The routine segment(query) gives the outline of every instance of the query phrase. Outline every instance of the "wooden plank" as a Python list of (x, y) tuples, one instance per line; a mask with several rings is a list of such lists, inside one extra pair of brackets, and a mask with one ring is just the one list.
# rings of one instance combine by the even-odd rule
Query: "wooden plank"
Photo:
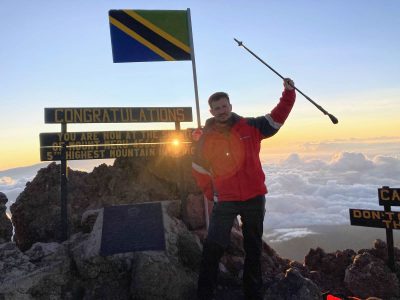
[[(170, 143), (131, 145), (127, 144), (123, 145), (90, 145), (92, 146), (81, 145), (67, 146), (66, 155), (66, 160), (104, 159), (124, 157), (139, 158), (145, 158), (162, 156), (175, 157), (179, 157), (185, 155), (194, 155), (194, 145), (188, 142), (176, 144)], [(56, 146), (58, 147), (44, 147), (40, 148), (41, 161), (57, 161), (61, 160), (61, 151), (62, 147)]]
[(96, 108), (92, 107), (87, 107), (85, 108), (45, 108), (45, 123), (137, 123), (160, 122), (189, 122), (193, 121), (192, 112), (192, 107), (100, 107)]
[(350, 221), (351, 225), (368, 227), (383, 228), (400, 229), (400, 212), (390, 211), (391, 212), (383, 211), (372, 210), (356, 209), (349, 209), (350, 217)]
[(64, 145), (70, 146), (77, 145), (94, 145), (117, 144), (131, 144), (154, 143), (161, 143), (172, 142), (176, 140), (190, 142), (193, 129), (189, 129), (185, 130), (154, 130), (132, 131), (118, 131), (74, 132), (60, 133), (62, 132), (44, 133), (40, 133), (40, 147), (56, 147)]
[(384, 205), (395, 206), (400, 206), (400, 188), (383, 187), (378, 189), (379, 205), (386, 206)]

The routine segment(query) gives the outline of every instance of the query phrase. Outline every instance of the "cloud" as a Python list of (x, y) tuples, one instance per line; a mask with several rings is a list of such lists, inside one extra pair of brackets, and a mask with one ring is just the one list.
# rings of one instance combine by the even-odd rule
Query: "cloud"
[(365, 154), (374, 156), (380, 154), (388, 155), (398, 157), (400, 149), (400, 137), (374, 137), (372, 138), (361, 138), (339, 139), (325, 141), (315, 142), (311, 142), (305, 143), (300, 146), (301, 151), (314, 153), (318, 152), (323, 153), (336, 153), (344, 151), (348, 151), (361, 152)]
[(13, 185), (15, 184), (15, 180), (10, 177), (6, 176), (2, 176), (4, 177), (0, 177), (0, 186), (3, 185)]
[(317, 233), (307, 228), (283, 228), (281, 229), (274, 229), (265, 234), (264, 235), (264, 239), (265, 239), (269, 242), (273, 243), (277, 243), (286, 241), (290, 240), (294, 238), (300, 238)]
[[(47, 163), (41, 163), (30, 166), (16, 168), (0, 171), (0, 192), (2, 192), (7, 196), (8, 200), (6, 204), (8, 213), (9, 213), (9, 208), (15, 201), (18, 196), (25, 188), (27, 182), (32, 180), (40, 169), (47, 166), (50, 163), (46, 162)], [(105, 159), (103, 160), (94, 160), (72, 161), (68, 162), (68, 167), (75, 170), (85, 171), (90, 172), (96, 166), (103, 163), (112, 164), (113, 160), (109, 159)]]
[(6, 204), (7, 209), (9, 212), (9, 207), (13, 204), (18, 196), (24, 189), (28, 181), (32, 180), (33, 176), (29, 177), (19, 177), (21, 178), (14, 177), (4, 176), (0, 178), (0, 191), (4, 193), (7, 197), (8, 201)]
[[(400, 187), (400, 158), (390, 156), (380, 155), (369, 158), (364, 154), (359, 152), (343, 152), (326, 159), (307, 159), (297, 154), (292, 154), (283, 161), (273, 164), (264, 164), (263, 167), (266, 174), (266, 181), (269, 192), (267, 196), (266, 214), (264, 224), (268, 231), (275, 229), (285, 229), (286, 231), (276, 231), (276, 236), (271, 238), (278, 240), (293, 235), (299, 236), (309, 231), (303, 229), (313, 225), (327, 225), (350, 224), (349, 217), (349, 208), (384, 210), (378, 204), (378, 198), (377, 189), (383, 186)], [(30, 168), (0, 172), (0, 191), (6, 194), (9, 200), (6, 207), (14, 203), (17, 197), (23, 190), (27, 182), (32, 180), (40, 166), (36, 166), (34, 170)], [(398, 210), (395, 206), (392, 210)]]
[(279, 164), (263, 165), (267, 177), (266, 181), (269, 192), (267, 196), (267, 211), (264, 224), (267, 229), (288, 228), (301, 228), (313, 225), (326, 225), (349, 224), (349, 208), (384, 210), (378, 203), (377, 189), (382, 186), (400, 187), (400, 159), (379, 155), (369, 160), (363, 153), (342, 152), (328, 160), (309, 160), (303, 159), (297, 154), (293, 154)]

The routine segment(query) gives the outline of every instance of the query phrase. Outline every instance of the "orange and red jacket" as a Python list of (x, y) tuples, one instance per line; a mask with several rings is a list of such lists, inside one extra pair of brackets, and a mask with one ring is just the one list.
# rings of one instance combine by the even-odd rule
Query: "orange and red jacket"
[(209, 200), (220, 201), (245, 201), (256, 196), (266, 194), (265, 176), (259, 159), (260, 145), (262, 140), (274, 135), (284, 123), (293, 107), (296, 95), (294, 90), (285, 90), (276, 107), (267, 115), (254, 118), (244, 118), (233, 113), (226, 127), (218, 126), (213, 118), (207, 120), (202, 135), (197, 143), (195, 155), (192, 165), (192, 172), (198, 185)]

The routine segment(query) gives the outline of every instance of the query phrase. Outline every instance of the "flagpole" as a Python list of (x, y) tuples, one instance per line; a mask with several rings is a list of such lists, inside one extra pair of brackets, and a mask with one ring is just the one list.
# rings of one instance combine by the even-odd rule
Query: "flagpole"
[[(194, 84), (195, 96), (196, 105), (197, 123), (197, 128), (201, 128), (200, 112), (199, 101), (196, 70), (195, 57), (193, 38), (192, 30), (191, 19), (190, 9), (188, 7), (187, 12), (188, 20), (189, 38), (190, 42), (191, 56), (193, 75)], [(209, 226), (209, 222), (208, 203), (206, 197), (203, 197), (204, 212), (206, 227), (207, 231)]]
[(196, 105), (197, 123), (197, 128), (201, 128), (200, 112), (199, 103), (198, 89), (197, 82), (196, 67), (195, 60), (195, 56), (193, 38), (192, 32), (191, 17), (190, 10), (188, 7), (187, 11), (188, 21), (188, 25), (190, 44), (191, 56), (193, 75), (194, 84), (195, 96)]

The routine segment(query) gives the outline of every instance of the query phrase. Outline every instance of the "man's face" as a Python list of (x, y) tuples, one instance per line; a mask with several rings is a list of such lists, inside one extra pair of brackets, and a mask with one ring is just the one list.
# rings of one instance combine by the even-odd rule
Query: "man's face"
[(214, 116), (216, 121), (220, 123), (226, 123), (230, 117), (231, 115), (232, 110), (232, 106), (227, 98), (220, 98), (219, 100), (211, 102), (211, 104), (210, 113)]

